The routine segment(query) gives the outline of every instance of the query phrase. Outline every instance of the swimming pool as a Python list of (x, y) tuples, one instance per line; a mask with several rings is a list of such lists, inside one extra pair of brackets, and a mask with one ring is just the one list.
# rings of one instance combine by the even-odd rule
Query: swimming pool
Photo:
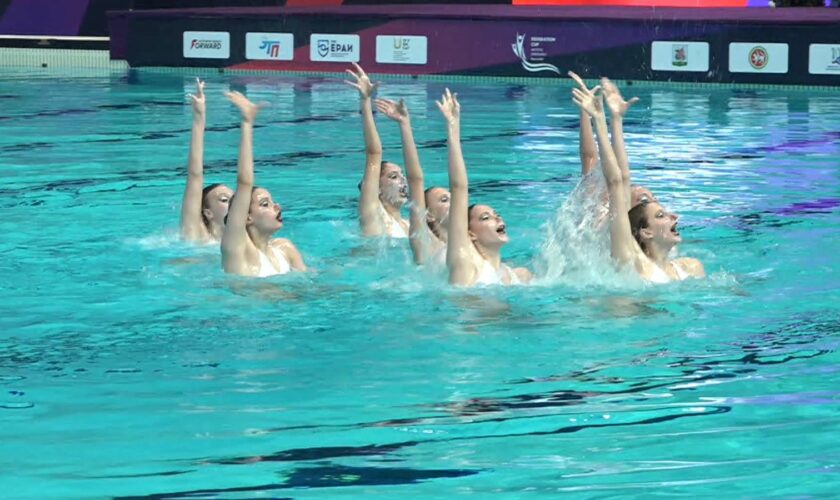
[[(256, 180), (284, 205), (285, 228), (278, 234), (294, 239), (316, 274), (256, 280), (224, 276), (215, 247), (188, 247), (175, 238), (185, 171), (193, 74), (135, 73), (105, 77), (54, 77), (4, 70), (0, 85), (0, 168), (3, 173), (0, 260), (0, 489), (11, 498), (246, 498), (520, 496), (564, 492), (586, 497), (670, 495), (704, 496), (831, 495), (838, 490), (839, 283), (840, 97), (836, 92), (652, 87), (623, 89), (642, 98), (625, 123), (634, 176), (683, 218), (683, 254), (703, 259), (709, 279), (660, 287), (608, 286), (603, 281), (555, 278), (538, 286), (456, 291), (412, 268), (406, 244), (363, 241), (358, 235), (355, 205), (363, 159), (356, 93), (336, 79), (208, 75), (208, 127), (205, 158), (207, 182), (235, 183), (238, 115), (220, 94), (230, 86), (272, 105), (261, 113), (255, 133)], [(462, 102), (464, 147), (474, 199), (491, 204), (505, 216), (512, 242), (503, 254), (518, 266), (539, 259), (547, 224), (579, 180), (576, 114), (567, 80), (558, 85), (453, 82)], [(432, 100), (441, 96), (443, 81), (386, 80), (379, 94), (408, 100), (428, 184), (446, 184), (445, 129)], [(379, 119), (386, 158), (402, 163), (397, 126)]]

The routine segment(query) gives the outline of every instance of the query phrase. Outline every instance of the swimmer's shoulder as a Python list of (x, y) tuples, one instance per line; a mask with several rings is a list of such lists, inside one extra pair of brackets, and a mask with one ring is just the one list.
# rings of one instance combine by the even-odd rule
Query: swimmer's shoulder
[(516, 274), (518, 278), (521, 283), (529, 283), (533, 280), (533, 275), (531, 271), (524, 267), (518, 267), (511, 270)]
[(697, 258), (683, 257), (674, 260), (674, 263), (680, 267), (684, 272), (693, 277), (702, 278), (706, 276), (706, 273), (703, 265)]
[(286, 253), (293, 251), (298, 252), (297, 248), (291, 240), (286, 238), (274, 238), (271, 242), (271, 246), (280, 250)]

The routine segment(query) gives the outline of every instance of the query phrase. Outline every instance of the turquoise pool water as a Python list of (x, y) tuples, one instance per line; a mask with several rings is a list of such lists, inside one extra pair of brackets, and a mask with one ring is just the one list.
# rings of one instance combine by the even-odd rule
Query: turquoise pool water
[[(710, 278), (668, 286), (607, 285), (608, 270), (589, 269), (590, 279), (554, 273), (538, 286), (455, 291), (410, 266), (406, 244), (362, 241), (353, 215), (363, 160), (356, 94), (337, 79), (208, 76), (207, 180), (234, 184), (238, 117), (220, 93), (230, 86), (273, 104), (260, 115), (256, 137), (257, 180), (284, 205), (285, 236), (293, 239), (317, 273), (253, 281), (223, 275), (215, 248), (183, 245), (176, 238), (191, 115), (184, 96), (194, 75), (133, 74), (109, 77), (49, 77), (3, 69), (0, 81), (0, 235), (0, 496), (11, 498), (436, 498), (572, 494), (584, 498), (680, 496), (831, 496), (840, 489), (838, 265), (840, 261), (840, 93), (828, 91), (626, 88), (643, 99), (627, 120), (627, 139), (636, 182), (646, 185), (683, 218), (683, 254), (703, 259)], [(463, 107), (464, 146), (475, 199), (492, 204), (504, 214), (512, 240), (504, 255), (518, 265), (545, 261), (555, 272), (568, 257), (558, 251), (540, 254), (556, 212), (578, 181), (577, 116), (564, 80), (558, 86), (455, 82)], [(444, 128), (434, 104), (443, 82), (385, 81), (380, 95), (408, 99), (428, 183), (446, 184)], [(379, 119), (386, 157), (402, 163), (396, 125)]]

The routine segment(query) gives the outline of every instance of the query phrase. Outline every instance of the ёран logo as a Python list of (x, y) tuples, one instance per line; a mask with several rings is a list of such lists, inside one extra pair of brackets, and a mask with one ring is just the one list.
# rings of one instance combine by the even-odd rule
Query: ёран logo
[(356, 34), (319, 34), (315, 33), (310, 35), (310, 60), (314, 61), (333, 62), (358, 62), (360, 57), (360, 37)]
[(219, 40), (207, 40), (193, 39), (191, 43), (191, 49), (199, 49), (220, 50), (222, 47), (222, 42)]
[(331, 52), (329, 46), (331, 41), (324, 39), (318, 41), (317, 47), (318, 53), (321, 57), (325, 57)]
[(337, 56), (343, 56), (352, 53), (354, 50), (354, 45), (351, 43), (342, 43), (335, 40), (325, 39), (318, 41), (318, 52), (321, 57), (326, 57), (329, 55), (333, 54)]
[(259, 50), (264, 51), (265, 55), (271, 58), (278, 58), (280, 53), (280, 40), (264, 40), (259, 47)]
[(749, 62), (752, 67), (756, 69), (760, 70), (766, 67), (769, 61), (768, 51), (763, 47), (757, 46), (751, 49), (748, 56)]

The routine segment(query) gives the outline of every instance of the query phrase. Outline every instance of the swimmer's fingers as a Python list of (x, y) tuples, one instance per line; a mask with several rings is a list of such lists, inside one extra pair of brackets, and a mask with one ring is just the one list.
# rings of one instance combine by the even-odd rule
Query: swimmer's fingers
[(585, 83), (581, 77), (573, 71), (569, 71), (568, 73), (569, 77), (573, 79), (578, 86), (583, 89), (586, 89), (587, 87)]
[(204, 92), (205, 82), (201, 80), (197, 77), (196, 80), (196, 93), (199, 99), (204, 97)]
[(634, 97), (627, 101), (627, 107), (629, 107), (638, 102), (641, 99), (638, 97)]
[(357, 81), (361, 79), (362, 78), (362, 74), (358, 73), (352, 69), (346, 69), (345, 72), (350, 75)]
[(367, 76), (365, 72), (361, 66), (355, 62), (351, 62), (352, 66), (353, 66), (357, 73), (357, 76), (361, 78)]
[(377, 99), (373, 101), (377, 111), (393, 119), (399, 119), (399, 114), (397, 110), (396, 105), (393, 101), (386, 99)]

